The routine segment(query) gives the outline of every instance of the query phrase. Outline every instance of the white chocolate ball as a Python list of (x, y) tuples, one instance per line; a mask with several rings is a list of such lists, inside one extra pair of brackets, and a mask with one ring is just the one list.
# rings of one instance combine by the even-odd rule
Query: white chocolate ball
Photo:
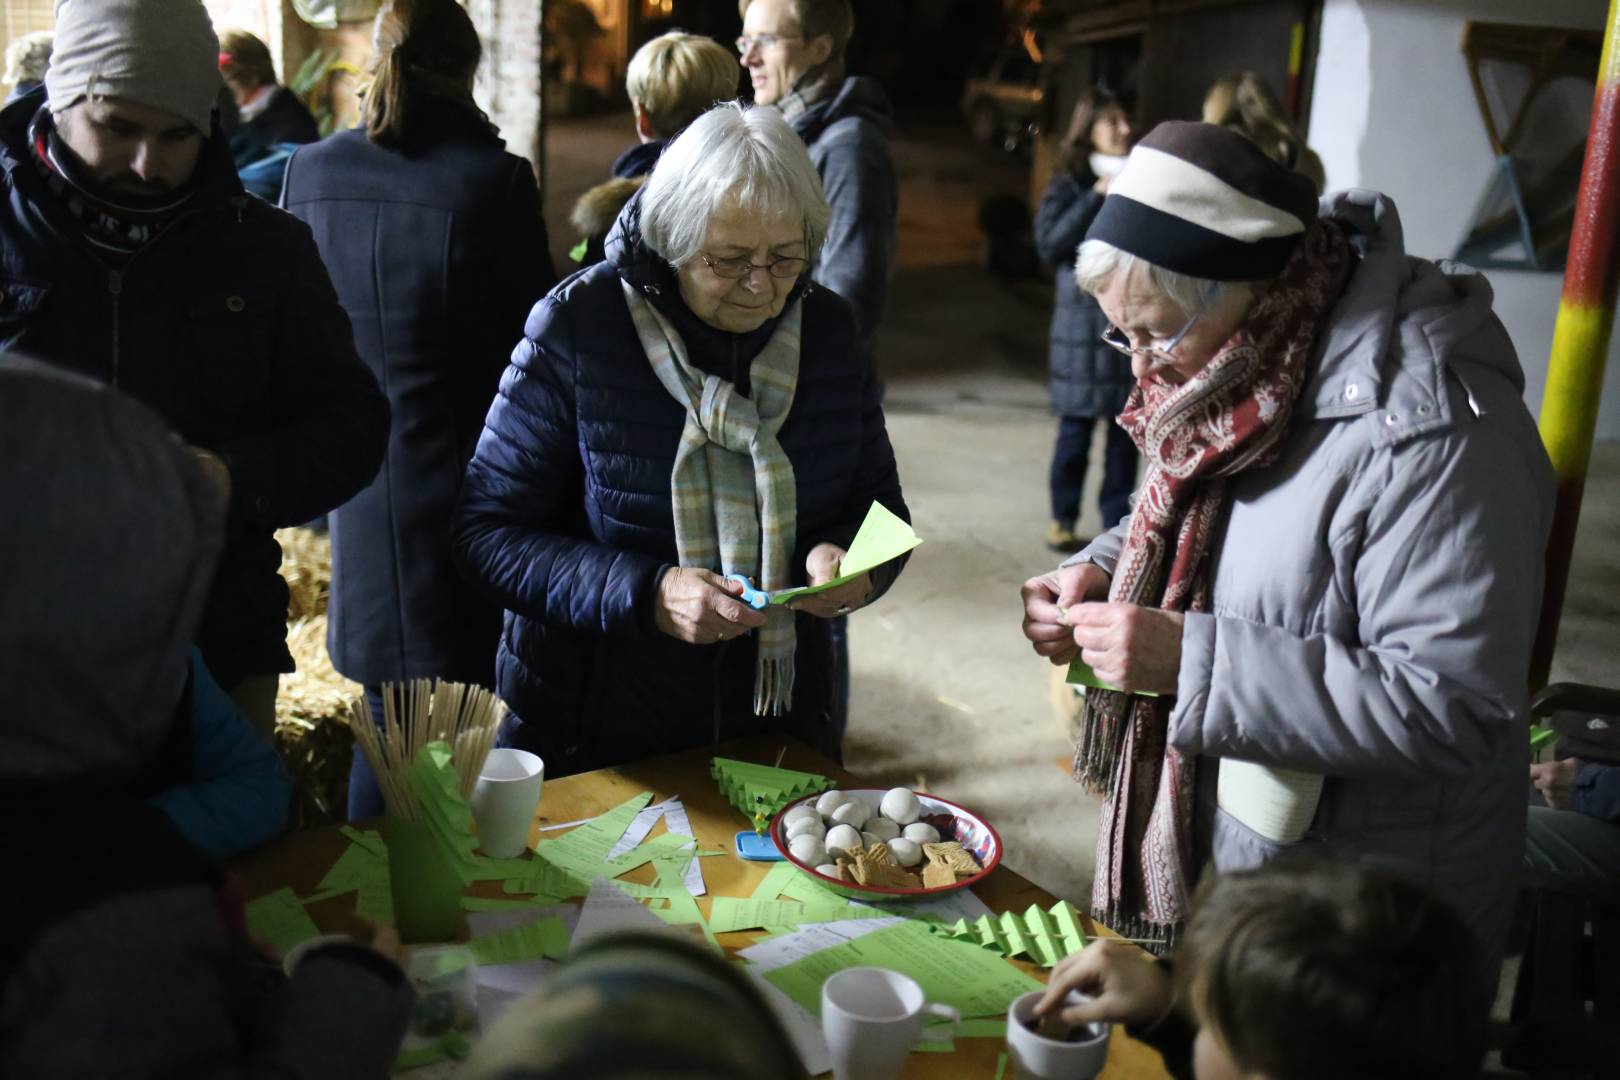
[(903, 832), (903, 837), (919, 845), (940, 842), (941, 836), (935, 827), (927, 823), (919, 821), (906, 826)]
[(811, 835), (819, 839), (824, 837), (826, 828), (819, 816), (812, 811), (812, 816), (807, 818), (800, 818), (791, 822), (787, 827), (786, 835), (789, 840), (802, 835)]
[(901, 867), (909, 867), (917, 865), (922, 861), (923, 853), (921, 846), (917, 843), (904, 837), (900, 837), (887, 842), (888, 846), (896, 861)]
[(863, 834), (873, 834), (881, 841), (891, 840), (901, 835), (901, 827), (894, 822), (881, 816), (876, 816), (869, 819), (863, 827)]
[(816, 872), (831, 878), (838, 878), (839, 874), (837, 865), (832, 863), (827, 863), (815, 867)]
[(828, 853), (820, 839), (812, 835), (802, 835), (789, 840), (789, 852), (797, 862), (809, 865), (817, 865), (828, 862)]
[(840, 824), (832, 827), (826, 835), (824, 845), (827, 853), (835, 858), (847, 857), (850, 851), (863, 845), (860, 832), (852, 826), (845, 824)]
[(886, 843), (886, 838), (880, 836), (869, 831), (862, 831), (861, 836), (864, 846), (869, 848), (875, 845)]
[(852, 798), (835, 810), (831, 819), (834, 823), (852, 826), (858, 830), (862, 828), (872, 815), (871, 807), (863, 800)]
[(882, 798), (881, 813), (886, 817), (902, 826), (911, 824), (917, 820), (921, 811), (921, 805), (915, 794), (910, 789), (898, 787), (888, 791)]
[(784, 825), (790, 825), (796, 821), (802, 819), (820, 821), (820, 815), (813, 803), (803, 803), (787, 811), (783, 816)]
[(838, 807), (851, 800), (851, 796), (844, 792), (834, 789), (820, 795), (815, 804), (815, 809), (824, 818), (830, 818)]

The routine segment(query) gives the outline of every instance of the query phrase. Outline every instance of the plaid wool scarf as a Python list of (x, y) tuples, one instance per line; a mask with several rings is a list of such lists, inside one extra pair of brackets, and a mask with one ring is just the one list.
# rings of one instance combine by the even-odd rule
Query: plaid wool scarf
[[(1207, 611), (1210, 604), (1212, 539), (1227, 501), (1229, 477), (1271, 464), (1278, 457), (1322, 324), (1347, 279), (1353, 253), (1337, 226), (1318, 220), (1305, 234), (1279, 277), (1255, 304), (1244, 323), (1195, 376), (1178, 385), (1153, 376), (1137, 382), (1118, 421), (1150, 463), (1111, 582), (1109, 600), (1177, 611)], [(1150, 698), (1094, 689), (1087, 692), (1074, 764), (1075, 778), (1105, 798), (1100, 812), (1092, 903), (1094, 916), (1128, 936), (1171, 941), (1185, 918), (1195, 871), (1193, 849), (1194, 761), (1168, 745), (1167, 729), (1174, 698)]]
[[(621, 282), (629, 311), (646, 356), (659, 381), (686, 410), (686, 420), (670, 481), (679, 565), (747, 576), (766, 592), (788, 587), (796, 538), (796, 485), (792, 466), (776, 436), (794, 401), (799, 369), (802, 304), (790, 307), (749, 369), (752, 398), (739, 394), (732, 383), (691, 366), (680, 333), (628, 283)], [(758, 631), (754, 712), (762, 716), (785, 714), (792, 706), (796, 639), (793, 612), (779, 606), (766, 609), (766, 625)]]

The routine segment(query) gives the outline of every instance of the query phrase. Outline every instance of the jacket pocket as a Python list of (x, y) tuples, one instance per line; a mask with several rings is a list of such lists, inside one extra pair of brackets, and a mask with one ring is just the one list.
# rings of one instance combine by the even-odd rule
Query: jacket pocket
[(1215, 807), (1211, 843), (1211, 854), (1216, 870), (1222, 873), (1238, 870), (1252, 869), (1286, 854), (1310, 851), (1317, 843), (1313, 833), (1308, 833), (1303, 840), (1292, 842), (1281, 842), (1272, 840), (1255, 831), (1219, 806)]
[(228, 410), (244, 403), (262, 409), (262, 396), (269, 390), (276, 349), (277, 297), (268, 290), (228, 287), (210, 289), (194, 299), (186, 311), (187, 332), (191, 342), (196, 381), (209, 408)]
[(20, 346), (26, 348), (26, 343), (21, 340), (29, 324), (44, 308), (51, 291), (50, 283), (15, 277), (0, 276), (0, 351)]

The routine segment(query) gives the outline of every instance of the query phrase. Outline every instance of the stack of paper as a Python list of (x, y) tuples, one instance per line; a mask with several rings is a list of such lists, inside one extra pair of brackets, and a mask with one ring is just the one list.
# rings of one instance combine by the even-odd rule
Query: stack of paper
[(718, 782), (721, 790), (731, 804), (749, 818), (757, 832), (763, 832), (772, 817), (786, 804), (803, 796), (828, 790), (833, 783), (825, 776), (722, 758), (713, 758), (711, 764), (711, 773)]
[(1025, 956), (1042, 967), (1053, 967), (1061, 959), (1083, 949), (1087, 943), (1076, 909), (1065, 901), (1061, 901), (1046, 912), (1033, 905), (1021, 914), (1007, 912), (998, 917), (982, 916), (971, 922), (964, 919), (951, 926), (934, 926), (935, 931), (953, 938), (967, 940), (1010, 957)]

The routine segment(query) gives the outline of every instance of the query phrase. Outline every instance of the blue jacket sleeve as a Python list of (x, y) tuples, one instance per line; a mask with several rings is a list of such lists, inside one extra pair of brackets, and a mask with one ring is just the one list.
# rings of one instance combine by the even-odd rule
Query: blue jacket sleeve
[(1033, 231), (1037, 252), (1043, 261), (1054, 266), (1071, 265), (1074, 260), (1079, 246), (1102, 205), (1103, 197), (1090, 188), (1083, 188), (1072, 175), (1061, 171), (1050, 182), (1034, 217)]
[(199, 653), (193, 649), (190, 670), (191, 782), (156, 794), (151, 801), (169, 816), (184, 837), (211, 858), (224, 860), (278, 836), (286, 824), (291, 788), (276, 748), (258, 736), (240, 710), (209, 673)]
[(1587, 763), (1579, 770), (1572, 788), (1569, 809), (1614, 824), (1620, 824), (1620, 766)]
[(813, 279), (849, 302), (854, 310), (858, 336), (863, 352), (871, 354), (885, 307), (896, 249), (898, 201), (894, 169), (885, 141), (852, 126), (847, 132), (836, 124), (823, 139), (819, 163), (825, 196), (832, 213)]
[(651, 632), (650, 602), (664, 559), (598, 543), (585, 527), (583, 506), (585, 475), (577, 428), (572, 331), (565, 304), (549, 296), (531, 312), (524, 340), (516, 347), (467, 472), (453, 528), (454, 553), (470, 576), (508, 611), (579, 631), (640, 638)]

